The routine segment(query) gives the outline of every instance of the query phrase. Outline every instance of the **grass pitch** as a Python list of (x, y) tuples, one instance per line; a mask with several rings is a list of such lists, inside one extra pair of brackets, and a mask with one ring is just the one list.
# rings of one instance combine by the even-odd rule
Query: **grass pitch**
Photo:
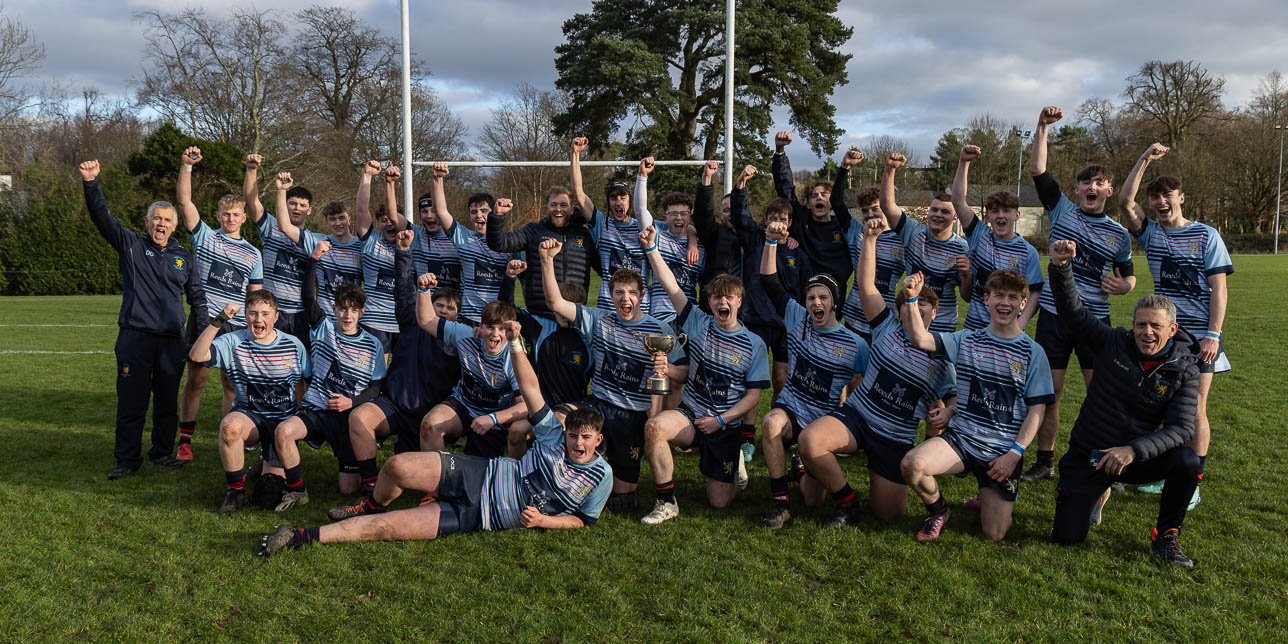
[[(680, 518), (653, 528), (608, 513), (595, 528), (564, 532), (509, 531), (425, 542), (311, 547), (263, 561), (254, 555), (260, 536), (277, 524), (318, 525), (326, 507), (347, 500), (334, 490), (336, 464), (329, 451), (302, 450), (312, 503), (279, 515), (252, 509), (227, 518), (211, 514), (224, 492), (217, 455), (218, 385), (207, 387), (195, 443), (197, 460), (177, 473), (145, 465), (139, 474), (111, 484), (104, 477), (113, 465), (115, 297), (0, 298), (0, 434), (11, 456), (0, 491), (1, 635), (5, 640), (125, 639), (318, 640), (683, 640), (696, 641), (884, 639), (1053, 640), (1057, 639), (1273, 641), (1288, 636), (1288, 565), (1282, 485), (1288, 474), (1279, 437), (1288, 420), (1285, 402), (1283, 305), (1275, 294), (1288, 279), (1288, 259), (1263, 256), (1237, 256), (1224, 337), (1235, 371), (1216, 377), (1210, 408), (1214, 437), (1200, 506), (1187, 518), (1182, 544), (1198, 565), (1192, 572), (1159, 567), (1147, 552), (1158, 496), (1116, 494), (1086, 545), (1066, 549), (1048, 543), (1055, 482), (1023, 485), (1011, 534), (998, 546), (981, 536), (976, 513), (957, 509), (938, 543), (916, 544), (911, 537), (925, 514), (915, 496), (905, 517), (832, 532), (819, 527), (828, 510), (809, 511), (794, 498), (794, 520), (777, 535), (758, 527), (768, 503), (768, 484), (758, 451), (750, 486), (729, 511), (707, 509), (696, 456), (676, 457)], [(1079, 378), (1071, 378), (1062, 409), (1061, 451), (1083, 395)], [(945, 479), (945, 495), (954, 507), (975, 493), (973, 480)], [(867, 497), (864, 458), (842, 460), (861, 499)], [(1134, 296), (1112, 298), (1115, 321), (1127, 321)], [(1146, 265), (1138, 259), (1136, 295), (1152, 288)], [(653, 501), (647, 465), (641, 480), (643, 506)]]

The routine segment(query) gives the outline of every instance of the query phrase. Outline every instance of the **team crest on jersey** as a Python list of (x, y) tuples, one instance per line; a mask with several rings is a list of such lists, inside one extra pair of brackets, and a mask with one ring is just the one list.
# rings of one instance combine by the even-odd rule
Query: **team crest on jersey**
[(1020, 265), (1021, 261), (1019, 257), (1012, 257), (1010, 260), (1010, 265), (1012, 269), (1018, 269)]
[(741, 363), (742, 354), (732, 354), (731, 358), (735, 365), (737, 365)]
[(842, 236), (840, 232), (834, 232), (833, 235), (833, 243), (840, 243), (844, 240), (842, 240)]
[(1014, 377), (1018, 378), (1023, 371), (1023, 366), (1020, 362), (1016, 361), (1010, 361), (1009, 366), (1012, 373)]
[(575, 351), (571, 353), (571, 357), (570, 362), (575, 365), (581, 365), (583, 362), (583, 353)]
[(840, 359), (844, 357), (844, 347), (836, 347), (834, 350), (835, 358)]
[(580, 247), (584, 247), (584, 240), (579, 237), (575, 239), (576, 246), (580, 248)]
[(175, 257), (173, 263), (173, 268), (177, 270), (183, 270), (185, 267), (185, 260), (181, 257)]
[(1200, 252), (1201, 248), (1201, 244), (1198, 240), (1194, 240), (1190, 242), (1190, 252), (1196, 254)]
[(787, 265), (790, 267), (796, 267), (796, 258), (794, 257), (788, 257), (786, 261), (787, 261)]
[(1167, 381), (1159, 381), (1154, 386), (1153, 391), (1156, 397), (1162, 398), (1167, 396), (1170, 391), (1171, 383)]

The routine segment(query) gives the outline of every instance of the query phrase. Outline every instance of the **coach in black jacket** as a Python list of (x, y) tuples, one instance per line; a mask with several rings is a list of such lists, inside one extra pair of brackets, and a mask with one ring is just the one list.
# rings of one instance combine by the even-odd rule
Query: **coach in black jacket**
[(190, 309), (203, 311), (206, 303), (192, 254), (171, 236), (177, 225), (177, 210), (164, 200), (150, 205), (145, 219), (146, 234), (125, 229), (110, 213), (98, 180), (99, 164), (96, 160), (80, 163), (84, 195), (93, 225), (118, 253), (123, 295), (118, 321), (119, 331), (114, 351), (117, 359), (117, 405), (114, 455), (117, 464), (107, 477), (114, 481), (137, 470), (142, 463), (141, 438), (150, 398), (153, 406), (153, 426), (148, 457), (151, 463), (175, 470), (185, 463), (172, 457), (178, 420), (178, 393), (188, 349), (183, 339), (185, 315), (182, 299), (186, 293)]
[(1103, 495), (1113, 482), (1142, 483), (1166, 480), (1153, 543), (1154, 552), (1179, 565), (1193, 565), (1180, 551), (1177, 536), (1198, 481), (1198, 456), (1187, 444), (1194, 436), (1198, 385), (1197, 340), (1176, 325), (1174, 304), (1163, 295), (1147, 295), (1136, 302), (1132, 329), (1112, 328), (1083, 309), (1072, 277), (1077, 249), (1072, 241), (1055, 241), (1052, 246), (1052, 261), (1047, 275), (1059, 316), (1068, 334), (1085, 339), (1088, 346), (1097, 348), (1095, 373), (1070, 436), (1069, 450), (1061, 460), (1052, 540), (1065, 545), (1084, 541), (1092, 523), (1097, 523)]
[(576, 284), (589, 291), (590, 274), (593, 260), (597, 257), (594, 244), (583, 213), (572, 206), (570, 193), (567, 188), (555, 187), (548, 191), (546, 199), (546, 216), (540, 221), (530, 223), (515, 231), (503, 232), (505, 217), (494, 212), (488, 216), (486, 243), (492, 251), (507, 253), (524, 251), (528, 266), (536, 268), (522, 273), (524, 303), (529, 313), (553, 319), (554, 315), (546, 305), (542, 284), (541, 259), (539, 250), (542, 240), (555, 239), (563, 243), (563, 251), (555, 258), (555, 274), (561, 284), (566, 282)]

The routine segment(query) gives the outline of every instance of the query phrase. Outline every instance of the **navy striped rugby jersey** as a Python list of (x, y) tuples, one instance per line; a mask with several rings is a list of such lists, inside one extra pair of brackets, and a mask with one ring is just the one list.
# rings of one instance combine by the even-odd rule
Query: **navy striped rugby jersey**
[[(235, 239), (211, 228), (203, 221), (199, 221), (196, 227), (189, 231), (194, 249), (198, 277), (201, 281), (207, 300), (206, 319), (221, 313), (228, 304), (235, 304), (240, 307), (244, 306), (248, 285), (260, 285), (263, 280), (263, 265), (260, 251), (244, 239)], [(245, 326), (244, 311), (240, 311), (229, 321), (235, 326)]]
[(1136, 237), (1145, 250), (1150, 269), (1155, 281), (1155, 292), (1168, 296), (1177, 307), (1177, 322), (1193, 334), (1207, 331), (1209, 322), (1211, 288), (1207, 278), (1217, 274), (1230, 274), (1234, 272), (1231, 259), (1221, 236), (1215, 229), (1202, 223), (1194, 222), (1180, 228), (1168, 229), (1147, 218)]
[(799, 431), (818, 418), (837, 408), (844, 388), (854, 376), (867, 371), (870, 357), (867, 343), (852, 331), (839, 324), (829, 328), (820, 328), (814, 325), (807, 310), (794, 299), (788, 299), (784, 318), (788, 359), (788, 378), (776, 401), (795, 415)]
[(302, 230), (301, 244), (307, 256), (311, 257), (319, 242), (328, 241), (332, 247), (315, 263), (315, 273), (317, 277), (317, 290), (316, 303), (329, 319), (334, 320), (334, 290), (344, 283), (362, 284), (362, 251), (363, 241), (356, 237), (347, 242), (338, 242), (333, 236)]
[(899, 237), (904, 249), (905, 269), (907, 274), (922, 273), (927, 287), (931, 288), (939, 298), (937, 313), (930, 326), (930, 331), (951, 332), (956, 330), (958, 313), (956, 287), (961, 283), (961, 276), (956, 266), (956, 257), (969, 253), (969, 246), (966, 240), (954, 234), (944, 241), (934, 237), (926, 225), (905, 213), (901, 218), (898, 228), (894, 231)]
[(309, 260), (309, 255), (283, 232), (272, 214), (265, 211), (256, 226), (262, 241), (263, 281), (264, 288), (273, 293), (278, 301), (278, 310), (282, 313), (295, 314), (303, 311), (301, 291), (304, 276)]
[(512, 407), (519, 392), (517, 380), (514, 374), (508, 343), (503, 342), (501, 350), (497, 355), (488, 355), (483, 348), (483, 341), (474, 336), (474, 329), (468, 325), (439, 318), (437, 335), (449, 346), (454, 348), (460, 363), (461, 379), (452, 392), (452, 397), (464, 406), (474, 419)]
[(309, 386), (304, 396), (303, 406), (310, 409), (325, 410), (332, 393), (351, 398), (356, 397), (374, 381), (382, 380), (386, 375), (385, 351), (381, 341), (362, 329), (352, 337), (341, 333), (331, 318), (322, 316), (311, 332), (313, 370)]
[(479, 322), (484, 305), (499, 299), (501, 288), (506, 276), (507, 263), (513, 259), (523, 259), (523, 253), (502, 253), (493, 251), (487, 246), (485, 234), (468, 229), (464, 225), (454, 222), (447, 234), (458, 251), (461, 269), (461, 303), (460, 317), (472, 322)]
[[(898, 234), (892, 231), (877, 236), (876, 247), (877, 251), (875, 285), (885, 300), (887, 307), (893, 308), (898, 284), (903, 274), (905, 267), (903, 245)], [(857, 333), (866, 335), (872, 331), (863, 310), (859, 289), (851, 288), (847, 296), (842, 311), (846, 326)], [(864, 226), (857, 222), (847, 232), (852, 263), (857, 267), (861, 253)]]
[(300, 379), (310, 377), (311, 367), (309, 357), (299, 339), (282, 331), (275, 331), (276, 337), (269, 344), (260, 344), (251, 337), (250, 331), (245, 329), (227, 333), (215, 339), (211, 346), (211, 360), (205, 363), (207, 367), (221, 369), (231, 382), (235, 393), (233, 410), (252, 412), (270, 421), (285, 420), (297, 412), (295, 385)]
[[(590, 349), (595, 365), (591, 388), (592, 396), (624, 410), (647, 411), (651, 405), (651, 396), (644, 391), (647, 379), (654, 375), (653, 356), (644, 346), (644, 335), (649, 334), (675, 335), (672, 327), (645, 314), (634, 322), (625, 322), (614, 312), (577, 305), (577, 314), (573, 323)], [(673, 362), (681, 358), (684, 354), (678, 343), (668, 358)]]
[(360, 323), (369, 328), (390, 333), (398, 333), (399, 329), (394, 310), (394, 279), (395, 275), (394, 258), (397, 244), (386, 239), (374, 225), (369, 229), (367, 238), (363, 242), (362, 266), (364, 291), (367, 297)]
[(916, 439), (919, 419), (927, 417), (930, 402), (954, 394), (955, 373), (952, 364), (942, 357), (936, 357), (911, 345), (893, 309), (885, 309), (871, 321), (873, 331), (870, 361), (861, 383), (844, 403), (859, 412), (871, 431), (888, 440), (911, 445)]
[[(968, 311), (964, 326), (967, 329), (981, 329), (988, 326), (990, 319), (987, 303), (986, 282), (992, 271), (1006, 269), (1016, 270), (1026, 277), (1029, 285), (1031, 298), (1033, 291), (1042, 289), (1044, 281), (1039, 255), (1034, 247), (1018, 233), (1009, 240), (998, 240), (990, 227), (977, 216), (966, 231), (970, 249), (970, 260), (973, 281)], [(1036, 302), (1030, 300), (1028, 306), (1039, 306)]]
[(620, 268), (631, 268), (639, 272), (645, 285), (639, 305), (641, 311), (648, 313), (650, 298), (648, 286), (651, 280), (651, 268), (639, 242), (640, 224), (634, 217), (624, 222), (618, 222), (596, 208), (589, 223), (590, 234), (596, 245), (600, 261), (602, 280), (596, 304), (597, 308), (607, 311), (614, 310), (609, 284), (611, 276)]
[[(719, 328), (713, 316), (688, 303), (677, 318), (688, 338), (687, 353), (690, 359), (690, 369), (681, 402), (700, 417), (714, 417), (724, 413), (740, 401), (749, 389), (763, 389), (771, 387), (768, 354), (762, 339), (743, 326), (733, 331), (726, 331)], [(724, 419), (729, 426), (737, 425), (741, 420)]]

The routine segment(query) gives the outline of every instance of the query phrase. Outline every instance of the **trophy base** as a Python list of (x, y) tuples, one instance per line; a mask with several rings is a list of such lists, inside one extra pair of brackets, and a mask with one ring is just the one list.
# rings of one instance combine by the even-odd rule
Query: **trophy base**
[(670, 383), (667, 378), (650, 377), (647, 381), (644, 391), (651, 395), (667, 395), (671, 393)]

